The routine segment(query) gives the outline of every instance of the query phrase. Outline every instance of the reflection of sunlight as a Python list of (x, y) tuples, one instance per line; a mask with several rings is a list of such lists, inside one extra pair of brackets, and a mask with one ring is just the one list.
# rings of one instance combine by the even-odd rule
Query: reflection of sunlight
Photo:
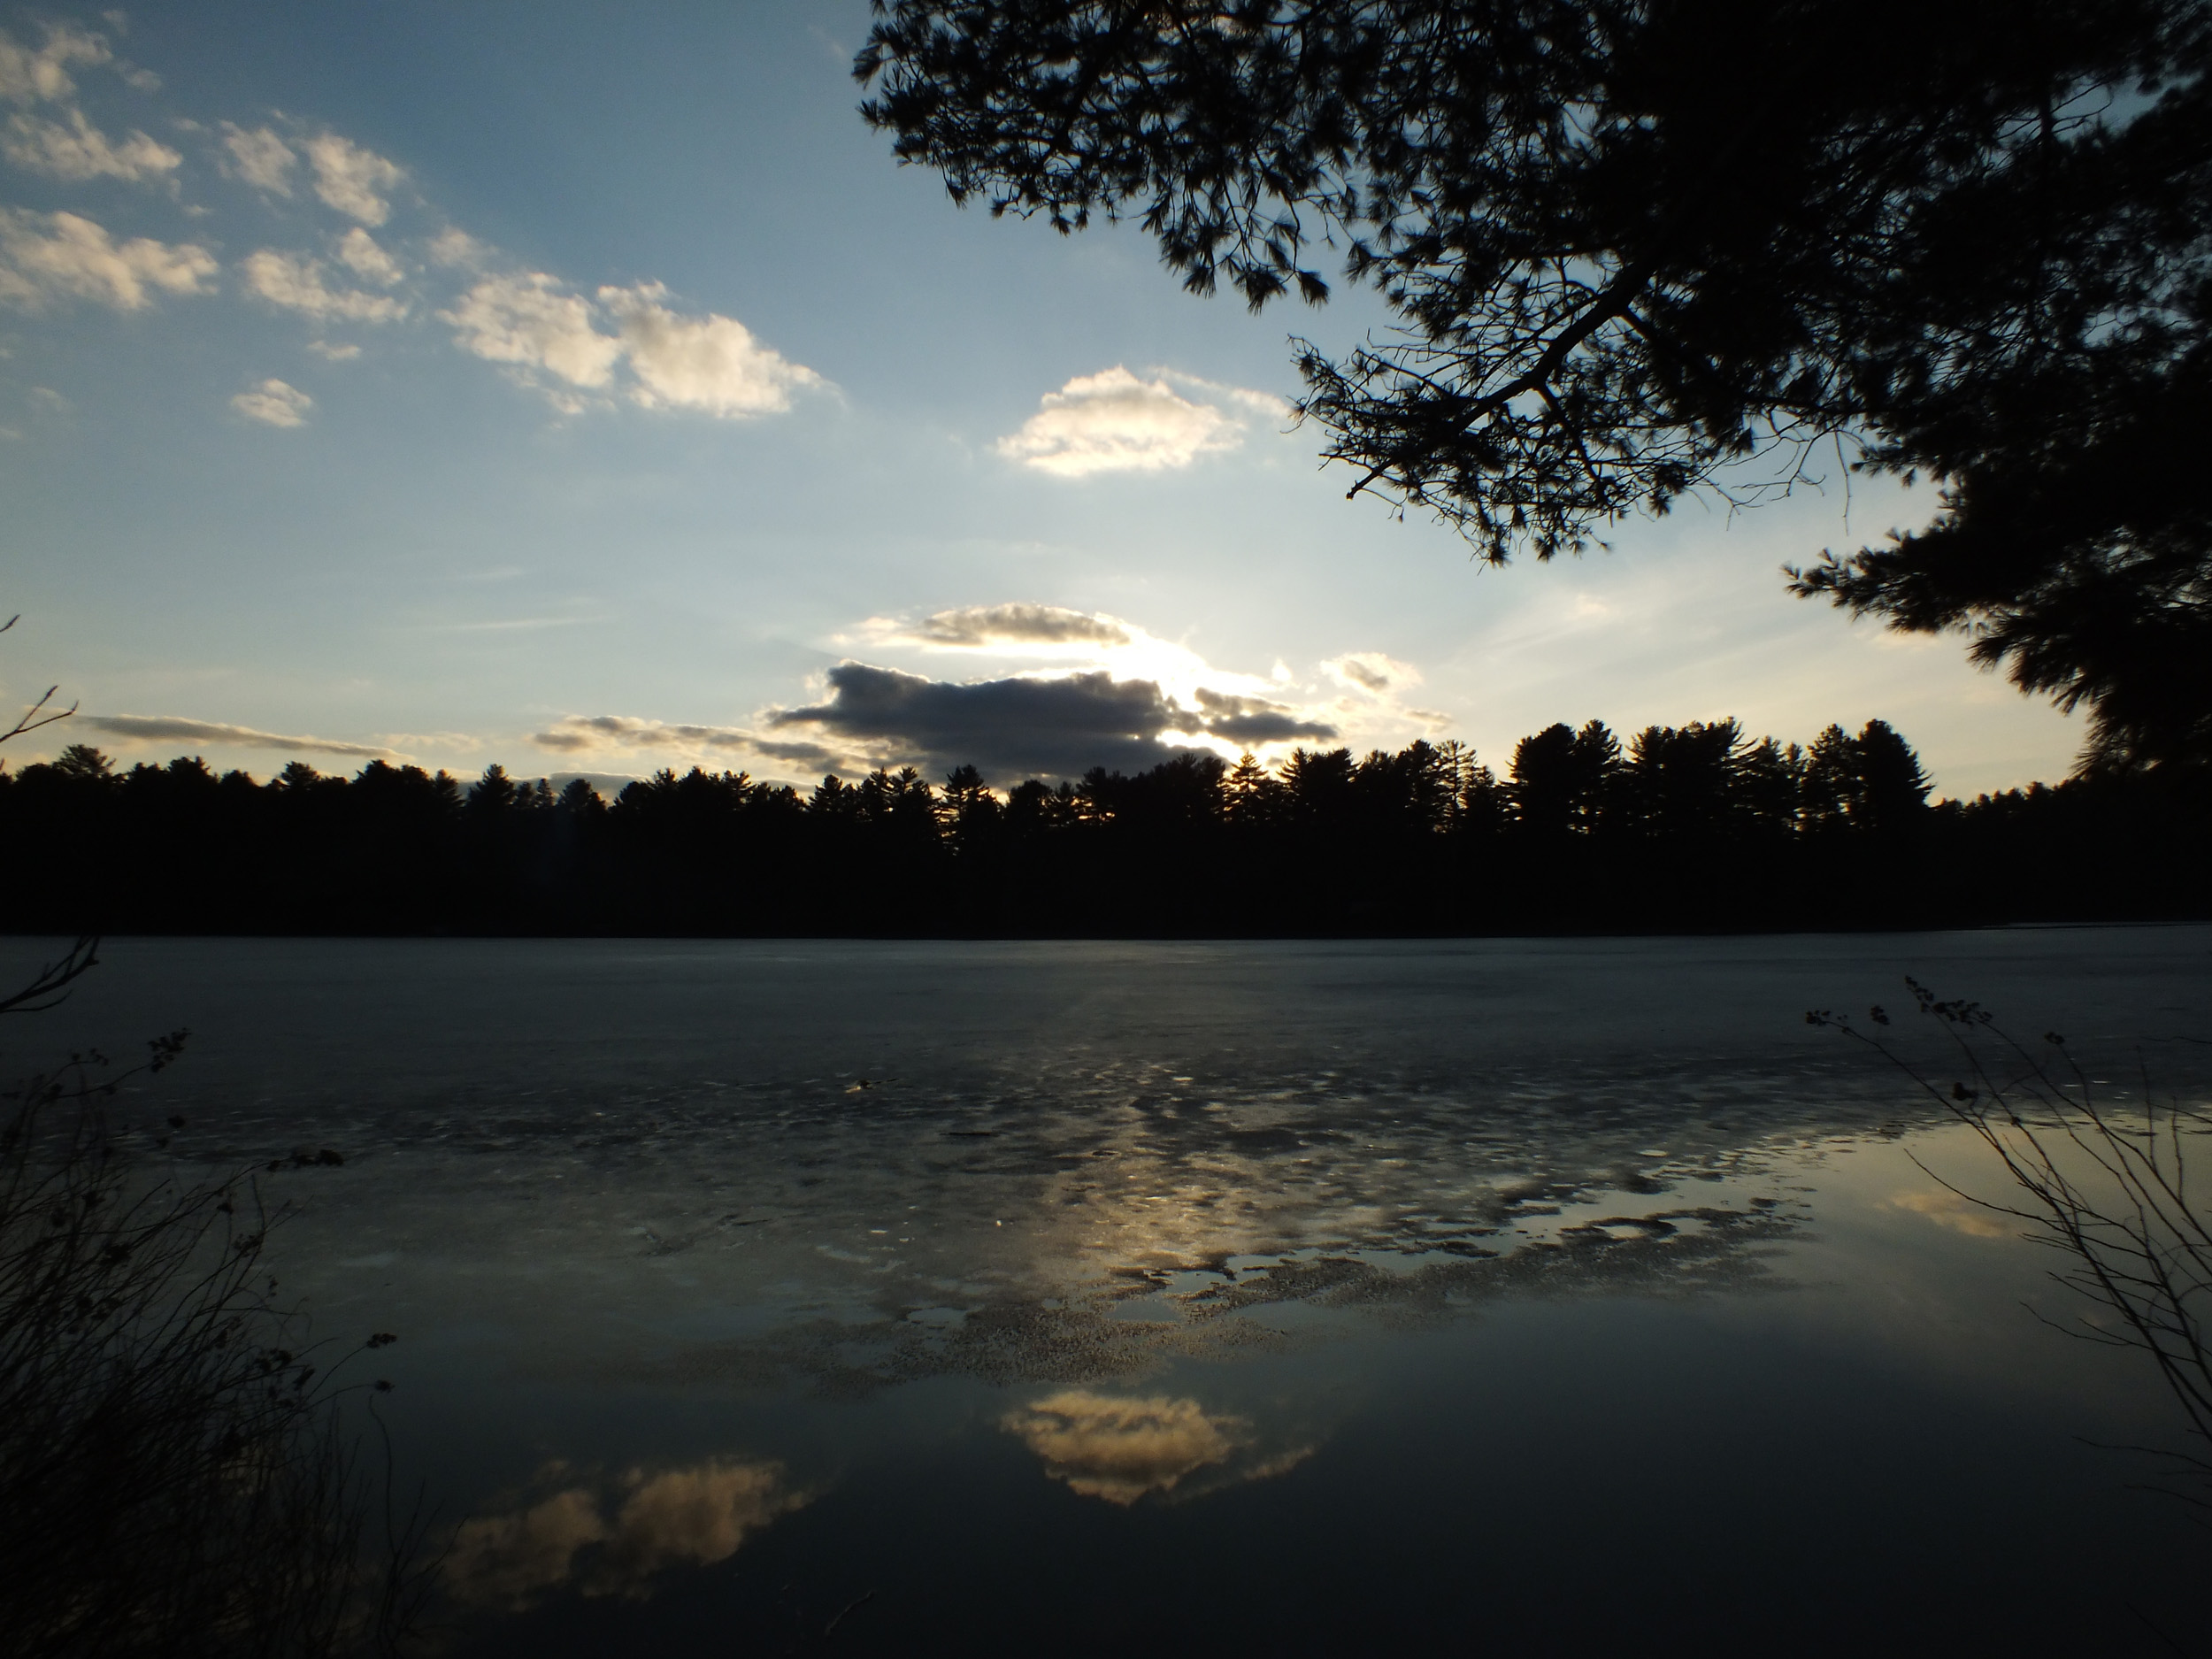
[(1904, 1192), (1894, 1194), (1887, 1201), (1890, 1207), (1921, 1215), (1932, 1222), (1970, 1237), (1993, 1239), (2010, 1237), (2015, 1230), (2005, 1218), (1952, 1191), (1939, 1190)]
[(805, 1502), (805, 1495), (786, 1489), (780, 1464), (710, 1462), (650, 1476), (634, 1470), (620, 1485), (626, 1493), (611, 1521), (598, 1494), (577, 1486), (511, 1513), (472, 1518), (459, 1528), (442, 1569), (454, 1595), (463, 1601), (519, 1610), (573, 1578), (584, 1594), (645, 1597), (654, 1575), (674, 1565), (715, 1563), (733, 1555), (749, 1533)]
[(1018, 1436), (1042, 1460), (1048, 1473), (1078, 1493), (1125, 1507), (1149, 1492), (1165, 1492), (1199, 1468), (1225, 1462), (1241, 1443), (1242, 1419), (1207, 1414), (1195, 1400), (1156, 1396), (1141, 1399), (1113, 1398), (1082, 1390), (1064, 1390), (1002, 1418), (1002, 1426)]

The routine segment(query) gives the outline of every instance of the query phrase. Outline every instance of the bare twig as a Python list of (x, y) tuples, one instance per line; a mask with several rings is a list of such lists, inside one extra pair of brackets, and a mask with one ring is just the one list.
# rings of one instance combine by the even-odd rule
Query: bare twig
[(70, 984), (98, 964), (97, 950), (101, 936), (95, 934), (81, 934), (60, 958), (43, 964), (33, 980), (12, 994), (0, 998), (0, 1014), (35, 1012), (49, 1009), (65, 1000)]
[[(1947, 1189), (1984, 1210), (2020, 1222), (2024, 1236), (2069, 1258), (2051, 1279), (2092, 1305), (2076, 1322), (2037, 1317), (2078, 1339), (2140, 1350), (2149, 1356), (2186, 1420), (2189, 1449), (2165, 1451), (2189, 1488), (2175, 1494), (2212, 1509), (2212, 1338), (2203, 1321), (2212, 1294), (2212, 1221), (2189, 1185), (2193, 1150), (2212, 1130), (2212, 1115), (2170, 1097), (2162, 1105), (2146, 1079), (2140, 1110), (2104, 1103), (2058, 1033), (2046, 1033), (2041, 1051), (2032, 1051), (2003, 1031), (1976, 1002), (1941, 999), (1908, 978), (1918, 1010), (1942, 1025), (1961, 1069), (1947, 1090), (1847, 1017), (1820, 1009), (1807, 1013), (1809, 1023), (1834, 1029), (1882, 1055), (1971, 1131), (1997, 1157), (2026, 1199), (2018, 1206), (1994, 1202), (1942, 1180)], [(1888, 1026), (1886, 1011), (1870, 1010), (1872, 1024)]]

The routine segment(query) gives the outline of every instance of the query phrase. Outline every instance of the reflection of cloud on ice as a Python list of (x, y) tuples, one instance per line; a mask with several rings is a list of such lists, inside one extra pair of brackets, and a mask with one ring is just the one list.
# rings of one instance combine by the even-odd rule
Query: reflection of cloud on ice
[(508, 1514), (472, 1518), (460, 1525), (442, 1568), (453, 1593), (464, 1601), (521, 1609), (540, 1593), (564, 1581), (577, 1551), (606, 1537), (606, 1527), (590, 1494), (580, 1489), (566, 1490), (528, 1508)]
[(1117, 1399), (1082, 1390), (1067, 1390), (1049, 1396), (1002, 1419), (1002, 1426), (1020, 1437), (1044, 1463), (1048, 1472), (1079, 1494), (1126, 1506), (1149, 1492), (1167, 1491), (1199, 1468), (1225, 1462), (1236, 1449), (1242, 1419), (1207, 1415), (1195, 1400), (1170, 1398)]
[(637, 1483), (621, 1509), (604, 1555), (585, 1578), (586, 1594), (644, 1596), (648, 1578), (666, 1568), (685, 1563), (707, 1564), (726, 1559), (737, 1550), (746, 1536), (804, 1501), (783, 1488), (780, 1467), (773, 1464), (726, 1464), (711, 1462), (692, 1468), (670, 1471)]
[(1971, 1237), (1992, 1239), (2011, 1237), (2013, 1230), (2001, 1217), (1959, 1194), (1945, 1190), (1898, 1193), (1886, 1201), (1889, 1207), (1917, 1214), (1938, 1225)]
[[(1196, 1400), (1155, 1395), (1143, 1398), (1114, 1397), (1073, 1388), (1053, 1394), (1003, 1417), (1000, 1426), (1021, 1439), (1042, 1461), (1049, 1477), (1064, 1481), (1073, 1492), (1125, 1507), (1152, 1493), (1168, 1493), (1201, 1470), (1230, 1464), (1253, 1447), (1248, 1425), (1242, 1417), (1205, 1411)], [(1310, 1448), (1279, 1454), (1231, 1471), (1233, 1480), (1259, 1479), (1286, 1471), (1305, 1459)]]
[(519, 1610), (572, 1580), (586, 1595), (618, 1595), (640, 1600), (651, 1594), (653, 1577), (672, 1566), (714, 1563), (733, 1555), (749, 1534), (807, 1501), (785, 1486), (780, 1464), (710, 1462), (649, 1476), (634, 1470), (615, 1494), (622, 1499), (611, 1520), (602, 1498), (586, 1486), (571, 1486), (522, 1509), (471, 1519), (459, 1528), (442, 1569), (450, 1590), (462, 1601)]

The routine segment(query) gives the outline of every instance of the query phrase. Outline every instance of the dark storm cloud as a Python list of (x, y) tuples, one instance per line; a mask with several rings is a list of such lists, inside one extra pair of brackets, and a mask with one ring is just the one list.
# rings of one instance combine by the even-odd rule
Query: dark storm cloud
[(831, 695), (819, 704), (777, 712), (766, 723), (775, 728), (808, 726), (856, 749), (927, 764), (935, 771), (971, 763), (998, 781), (1026, 777), (1075, 778), (1095, 765), (1131, 772), (1157, 764), (1173, 753), (1156, 740), (1164, 731), (1189, 727), (1151, 680), (1117, 680), (1102, 671), (1056, 679), (1012, 678), (961, 685), (849, 661), (828, 671)]
[(815, 743), (802, 741), (781, 741), (755, 738), (750, 746), (760, 754), (796, 764), (826, 768), (839, 764), (840, 758), (838, 752)]
[(1291, 707), (1263, 699), (1232, 695), (1201, 688), (1195, 693), (1209, 733), (1235, 742), (1256, 744), (1305, 739), (1325, 740), (1338, 736), (1337, 728), (1321, 722), (1300, 718)]

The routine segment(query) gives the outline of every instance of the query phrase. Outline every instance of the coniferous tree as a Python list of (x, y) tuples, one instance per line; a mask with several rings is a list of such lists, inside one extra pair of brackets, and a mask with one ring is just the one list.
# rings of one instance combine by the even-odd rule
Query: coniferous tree
[(1927, 528), (1796, 574), (1797, 588), (1907, 628), (1968, 631), (1977, 658), (2093, 715), (2093, 757), (2110, 765), (2212, 762), (2212, 511), (2196, 479), (2212, 426), (2212, 7), (2188, 0), (885, 0), (855, 69), (899, 158), (939, 168), (953, 196), (1075, 230), (1097, 215), (1138, 219), (1194, 292), (1227, 283), (1256, 309), (1288, 292), (1324, 298), (1334, 258), (1395, 311), (1397, 328), (1341, 359), (1302, 342), (1302, 413), (1367, 489), (1437, 512), (1494, 560), (1580, 549), (1610, 520), (1708, 488), (1742, 503), (1788, 489), (1829, 441), (1862, 467), (1944, 480), (1945, 511)]

